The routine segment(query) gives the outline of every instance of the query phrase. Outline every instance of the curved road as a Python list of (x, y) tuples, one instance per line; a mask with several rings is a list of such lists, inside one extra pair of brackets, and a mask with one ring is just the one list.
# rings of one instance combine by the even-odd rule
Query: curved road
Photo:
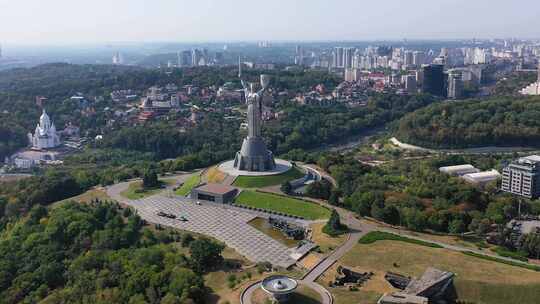
[(454, 149), (433, 149), (417, 146), (410, 144), (404, 143), (400, 141), (397, 138), (393, 137), (390, 140), (392, 144), (400, 148), (405, 150), (420, 151), (431, 153), (438, 153), (461, 154), (482, 154), (503, 153), (523, 152), (525, 151), (530, 152), (537, 151), (537, 148), (529, 147), (511, 147), (489, 146), (472, 148)]

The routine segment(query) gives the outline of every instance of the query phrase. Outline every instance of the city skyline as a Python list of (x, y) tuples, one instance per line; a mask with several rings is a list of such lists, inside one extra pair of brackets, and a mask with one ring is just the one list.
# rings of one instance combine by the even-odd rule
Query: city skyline
[(333, 1), (330, 6), (326, 1), (313, 1), (301, 0), (293, 2), (282, 0), (267, 2), (256, 5), (252, 1), (240, 0), (225, 3), (213, 0), (191, 1), (133, 1), (121, 0), (110, 3), (103, 0), (79, 3), (63, 0), (50, 1), (43, 3), (34, 0), (18, 2), (0, 0), (0, 29), (0, 41), (4, 44), (26, 45), (39, 44), (49, 45), (64, 44), (79, 44), (117, 42), (163, 42), (170, 41), (191, 42), (268, 40), (273, 41), (357, 41), (406, 39), (417, 40), (431, 39), (490, 38), (539, 38), (535, 29), (540, 28), (540, 20), (536, 17), (539, 12), (533, 0), (520, 0), (510, 6), (499, 0), (454, 1), (444, 0), (435, 5), (425, 0), (411, 0), (404, 5), (401, 1), (371, 2), (359, 2), (347, 0)]

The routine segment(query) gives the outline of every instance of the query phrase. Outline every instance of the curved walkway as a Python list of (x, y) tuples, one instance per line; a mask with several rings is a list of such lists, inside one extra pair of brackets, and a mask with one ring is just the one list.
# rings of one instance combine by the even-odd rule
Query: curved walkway
[[(319, 294), (321, 300), (321, 304), (333, 304), (333, 299), (329, 291), (320, 285), (314, 282), (303, 280), (299, 280), (298, 283), (311, 289), (315, 291)], [(252, 299), (254, 294), (260, 287), (261, 280), (250, 285), (241, 293), (240, 300), (240, 304), (252, 304), (251, 298)]]
[(392, 144), (402, 149), (407, 150), (418, 151), (432, 153), (438, 153), (461, 154), (483, 154), (504, 153), (523, 152), (527, 152), (538, 151), (538, 148), (520, 147), (505, 147), (489, 146), (472, 148), (456, 149), (431, 149), (413, 145), (401, 142), (397, 138), (393, 137), (390, 140)]
[[(350, 232), (346, 241), (325, 258), (321, 260), (318, 264), (306, 273), (299, 282), (299, 284), (309, 287), (319, 293), (322, 304), (332, 304), (333, 300), (332, 296), (328, 290), (316, 282), (317, 279), (358, 243), (359, 239), (366, 234), (374, 229), (372, 226), (364, 225), (350, 212), (340, 208), (331, 207), (335, 208), (338, 212), (343, 222), (350, 228)], [(251, 299), (254, 293), (260, 286), (260, 281), (250, 285), (242, 292), (240, 300), (241, 304), (251, 304)]]

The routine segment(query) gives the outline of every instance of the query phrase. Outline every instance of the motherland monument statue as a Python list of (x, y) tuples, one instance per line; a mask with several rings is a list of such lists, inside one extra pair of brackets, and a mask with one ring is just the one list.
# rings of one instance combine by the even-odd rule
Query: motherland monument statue
[(247, 110), (248, 128), (248, 135), (243, 141), (241, 150), (236, 153), (234, 164), (234, 168), (243, 171), (256, 171), (254, 172), (270, 171), (274, 169), (276, 165), (272, 152), (268, 150), (264, 141), (261, 136), (262, 116), (262, 112), (263, 108), (262, 103), (264, 94), (267, 90), (270, 82), (269, 76), (264, 74), (260, 76), (261, 89), (256, 92), (255, 83), (249, 83), (242, 79), (242, 72), (241, 63), (239, 57), (239, 77), (242, 84), (245, 97), (245, 101), (248, 106)]

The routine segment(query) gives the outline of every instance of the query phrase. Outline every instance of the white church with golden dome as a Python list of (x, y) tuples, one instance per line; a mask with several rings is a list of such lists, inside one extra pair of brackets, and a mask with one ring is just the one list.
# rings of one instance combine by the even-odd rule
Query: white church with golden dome
[(48, 149), (57, 147), (61, 144), (59, 136), (57, 132), (54, 123), (50, 119), (44, 108), (42, 114), (40, 117), (39, 122), (36, 127), (34, 134), (30, 133), (28, 135), (29, 142), (33, 149)]

